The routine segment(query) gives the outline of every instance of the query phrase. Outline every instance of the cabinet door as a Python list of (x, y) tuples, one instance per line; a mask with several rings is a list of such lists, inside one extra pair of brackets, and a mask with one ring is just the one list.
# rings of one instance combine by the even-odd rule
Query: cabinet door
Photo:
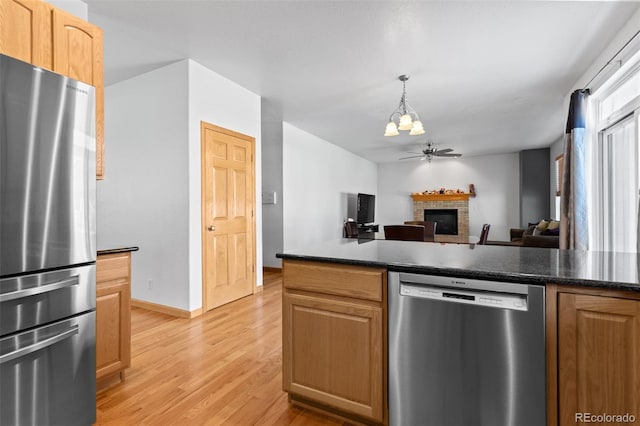
[(123, 370), (130, 366), (130, 257), (127, 253), (99, 256), (96, 269), (97, 278), (96, 291), (96, 375), (98, 379)]
[(0, 52), (23, 61), (48, 69), (53, 69), (52, 58), (52, 46), (50, 6), (39, 0), (0, 0)]
[(89, 23), (58, 9), (53, 9), (53, 35), (54, 71), (77, 80), (93, 85), (96, 91), (96, 174), (99, 179), (103, 178), (104, 106), (103, 57), (103, 37), (101, 29)]
[(559, 293), (558, 298), (559, 317), (558, 336), (559, 390), (559, 415), (560, 425), (575, 425), (581, 413), (620, 415), (628, 413), (638, 417), (640, 413), (640, 301), (564, 293)]
[(110, 374), (126, 369), (130, 364), (130, 353), (129, 342), (130, 336), (129, 313), (130, 306), (129, 283), (125, 281), (108, 284), (98, 284), (96, 302), (96, 378), (99, 379)]
[(283, 380), (284, 390), (352, 413), (379, 421), (383, 420), (383, 337), (382, 308), (368, 305), (304, 295), (285, 293), (283, 300)]

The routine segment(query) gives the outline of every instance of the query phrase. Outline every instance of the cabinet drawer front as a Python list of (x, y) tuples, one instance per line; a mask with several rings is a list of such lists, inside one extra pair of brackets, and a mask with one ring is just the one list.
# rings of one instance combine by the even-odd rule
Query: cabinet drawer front
[(98, 283), (107, 281), (111, 281), (119, 279), (128, 279), (130, 274), (130, 257), (129, 253), (122, 254), (118, 253), (119, 254), (102, 255), (98, 256), (96, 270), (96, 280)]
[(383, 298), (383, 287), (386, 276), (386, 270), (382, 268), (374, 268), (346, 265), (325, 264), (317, 262), (287, 261), (283, 262), (283, 280), (285, 288), (302, 290), (382, 302)]

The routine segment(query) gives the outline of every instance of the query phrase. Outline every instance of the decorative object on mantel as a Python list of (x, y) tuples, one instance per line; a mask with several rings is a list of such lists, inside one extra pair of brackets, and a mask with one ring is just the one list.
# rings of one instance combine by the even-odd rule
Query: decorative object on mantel
[(415, 192), (411, 194), (414, 201), (424, 201), (431, 200), (435, 201), (440, 200), (449, 200), (453, 201), (458, 200), (468, 200), (469, 197), (475, 197), (476, 195), (474, 184), (469, 184), (469, 192), (465, 192), (460, 189), (448, 189), (444, 188), (434, 189), (427, 189), (422, 192)]
[(384, 135), (385, 136), (395, 136), (399, 135), (398, 130), (410, 130), (410, 135), (419, 135), (425, 133), (422, 122), (421, 122), (417, 113), (407, 102), (406, 95), (406, 82), (410, 77), (406, 75), (402, 75), (397, 78), (403, 83), (403, 90), (399, 105), (392, 113), (389, 118)]

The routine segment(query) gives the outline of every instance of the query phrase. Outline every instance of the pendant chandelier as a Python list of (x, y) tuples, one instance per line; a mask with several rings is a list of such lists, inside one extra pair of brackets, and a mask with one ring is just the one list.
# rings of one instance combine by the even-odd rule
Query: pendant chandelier
[(397, 109), (393, 111), (389, 118), (384, 135), (385, 136), (395, 136), (399, 135), (398, 130), (409, 131), (409, 135), (420, 135), (425, 133), (423, 125), (414, 109), (407, 103), (405, 82), (410, 78), (406, 75), (402, 75), (397, 78), (403, 83), (403, 90), (399, 105)]

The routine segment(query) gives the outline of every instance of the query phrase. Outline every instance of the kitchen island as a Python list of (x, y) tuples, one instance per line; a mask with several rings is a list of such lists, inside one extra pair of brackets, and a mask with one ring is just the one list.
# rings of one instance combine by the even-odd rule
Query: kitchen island
[(575, 413), (628, 413), (640, 418), (640, 287), (637, 254), (581, 252), (567, 250), (395, 241), (340, 239), (278, 254), (283, 260), (283, 384), (293, 403), (316, 408), (365, 423), (388, 424), (387, 380), (394, 380), (387, 374), (387, 271), (546, 286), (546, 310), (547, 425), (575, 424)]

